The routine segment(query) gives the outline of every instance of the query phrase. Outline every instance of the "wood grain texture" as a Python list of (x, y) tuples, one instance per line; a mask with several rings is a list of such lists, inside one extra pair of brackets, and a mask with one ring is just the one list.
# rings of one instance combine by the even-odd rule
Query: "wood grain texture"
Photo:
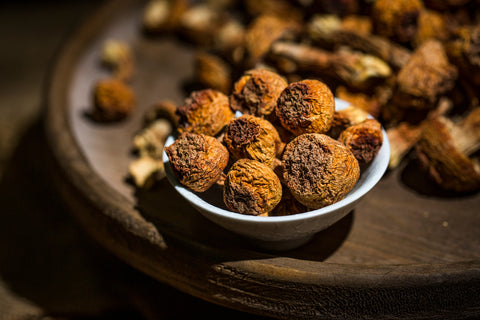
[[(480, 198), (479, 194), (453, 195), (434, 189), (417, 167), (414, 159), (394, 172), (389, 172), (356, 209), (331, 227), (315, 236), (312, 242), (298, 249), (280, 253), (265, 252), (254, 247), (246, 240), (208, 221), (186, 204), (165, 179), (150, 191), (137, 191), (125, 181), (130, 155), (131, 138), (140, 125), (143, 112), (157, 100), (170, 99), (180, 103), (186, 94), (182, 89), (192, 76), (192, 48), (169, 36), (159, 39), (144, 38), (139, 32), (138, 22), (141, 4), (132, 0), (109, 2), (76, 31), (65, 45), (51, 74), (50, 85), (46, 94), (48, 107), (46, 119), (46, 127), (52, 149), (58, 162), (58, 181), (62, 195), (71, 205), (71, 211), (95, 239), (126, 262), (156, 279), (202, 299), (240, 310), (278, 318), (299, 319), (329, 318), (334, 319), (433, 319), (479, 317), (480, 313), (480, 235)], [(90, 90), (95, 81), (107, 75), (98, 65), (98, 53), (104, 40), (113, 37), (130, 42), (137, 57), (138, 70), (132, 84), (139, 98), (138, 111), (125, 122), (106, 126), (93, 122), (84, 115), (90, 104)]]

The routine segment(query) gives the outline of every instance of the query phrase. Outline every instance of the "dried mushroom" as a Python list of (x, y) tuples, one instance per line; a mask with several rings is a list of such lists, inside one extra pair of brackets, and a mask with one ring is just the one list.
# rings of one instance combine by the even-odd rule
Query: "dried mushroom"
[(266, 215), (275, 208), (280, 201), (282, 196), (282, 187), (279, 179), (270, 167), (255, 160), (241, 159), (234, 163), (228, 172), (225, 180), (223, 193), (224, 201), (228, 209), (235, 212), (252, 215)]
[(245, 158), (252, 159), (264, 163), (273, 168), (275, 157), (279, 154), (282, 144), (278, 133), (274, 126), (267, 120), (257, 117), (249, 115), (244, 115), (231, 121), (226, 128), (224, 138), (224, 142), (227, 148), (236, 159)]
[(124, 119), (132, 113), (135, 107), (135, 95), (133, 90), (128, 85), (117, 79), (110, 79), (102, 80), (96, 83), (93, 94), (94, 96), (94, 108), (92, 114), (94, 118), (100, 121), (116, 121)]
[(180, 117), (179, 124), (179, 132), (188, 132), (213, 136), (219, 133), (224, 127), (234, 116), (234, 114), (229, 105), (228, 97), (219, 91), (209, 89), (197, 91), (192, 92), (183, 105), (178, 107), (177, 112)]
[(310, 133), (298, 136), (288, 144), (285, 148), (282, 160), (282, 164), (284, 168), (284, 176), (285, 182), (294, 197), (301, 203), (309, 208), (318, 209), (334, 203), (345, 197), (347, 193), (352, 190), (359, 178), (360, 174), (360, 168), (358, 162), (350, 150), (343, 144), (323, 134)]
[(421, 126), (415, 126), (405, 122), (403, 122), (395, 126), (390, 128), (386, 131), (389, 140), (390, 146), (390, 156), (388, 169), (393, 169), (397, 167), (408, 152), (415, 146), (419, 139), (422, 131)]
[(440, 95), (445, 94), (454, 87), (457, 76), (457, 68), (449, 63), (449, 62), (442, 44), (436, 40), (428, 40), (419, 47), (414, 53), (409, 60), (398, 73), (397, 81), (398, 85), (392, 99), (394, 104), (405, 109), (427, 110), (434, 107)]
[(197, 192), (203, 192), (207, 190), (221, 178), (223, 171), (227, 165), (229, 157), (228, 150), (215, 138), (210, 136), (185, 132), (177, 138), (173, 144), (165, 148), (174, 173), (181, 184)]
[(337, 139), (342, 132), (347, 128), (353, 125), (359, 124), (368, 118), (368, 113), (365, 111), (350, 104), (347, 108), (340, 110), (334, 112), (333, 120), (330, 129), (327, 134), (333, 138)]
[(285, 79), (276, 73), (265, 69), (253, 69), (245, 72), (235, 84), (229, 99), (231, 108), (240, 112), (261, 117), (269, 116), (274, 111), (277, 100), (281, 93), (288, 84)]
[(102, 64), (113, 71), (114, 77), (120, 80), (125, 81), (130, 80), (134, 73), (135, 65), (133, 54), (130, 47), (126, 42), (110, 39), (104, 43), (102, 50), (101, 56), (101, 60)]
[(338, 140), (349, 148), (361, 166), (370, 164), (378, 153), (383, 143), (383, 134), (381, 125), (376, 119), (367, 119), (359, 123), (349, 126), (339, 136)]
[(329, 130), (332, 122), (335, 109), (335, 103), (333, 94), (328, 87), (323, 82), (316, 80), (304, 80), (292, 83), (284, 89), (277, 102), (275, 112), (283, 127), (284, 127), (296, 135), (313, 132), (320, 133), (324, 133)]
[(417, 22), (420, 12), (423, 8), (423, 4), (421, 0), (376, 0), (373, 5), (372, 16), (375, 31), (380, 35), (394, 39), (401, 43), (410, 42), (415, 36), (417, 29)]
[(146, 5), (144, 9), (142, 21), (143, 29), (149, 33), (162, 33), (173, 29), (177, 27), (183, 13), (187, 9), (188, 5), (186, 0), (150, 0)]
[(204, 87), (213, 89), (221, 92), (227, 95), (230, 91), (232, 85), (231, 74), (231, 67), (219, 57), (215, 55), (203, 52), (200, 52), (195, 55), (194, 67), (195, 77), (196, 81)]
[(246, 58), (245, 65), (250, 68), (255, 66), (269, 51), (271, 46), (274, 42), (297, 32), (299, 28), (298, 24), (295, 21), (268, 14), (258, 16), (255, 20), (251, 22), (246, 31), (245, 40), (245, 50)]
[(460, 192), (466, 192), (475, 191), (480, 189), (480, 164), (477, 159), (469, 157), (480, 149), (480, 106), (471, 111), (461, 122), (455, 123), (446, 117), (441, 116), (427, 120), (423, 126), (423, 130), (416, 147), (417, 154), (423, 166), (436, 183), (441, 187), (445, 189)]
[[(349, 85), (356, 88), (363, 88), (368, 87), (379, 79), (385, 78), (391, 75), (391, 68), (382, 60), (374, 56), (351, 50), (345, 47), (333, 52), (303, 44), (279, 41), (273, 44), (271, 50), (270, 55), (272, 59), (281, 60), (284, 65), (289, 67), (283, 71), (293, 72), (292, 71), (312, 73), (331, 76), (339, 79)], [(286, 64), (287, 60), (292, 64)]]

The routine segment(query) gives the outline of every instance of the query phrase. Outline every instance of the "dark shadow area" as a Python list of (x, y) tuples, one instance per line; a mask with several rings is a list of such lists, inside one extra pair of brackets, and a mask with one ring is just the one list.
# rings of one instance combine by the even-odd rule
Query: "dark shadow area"
[(310, 242), (298, 249), (285, 252), (285, 256), (298, 259), (313, 261), (324, 261), (330, 257), (343, 243), (348, 236), (351, 230), (355, 217), (355, 213), (353, 209), (343, 218), (326, 229), (316, 234)]
[[(137, 202), (136, 206), (146, 220), (154, 223), (161, 234), (165, 235), (170, 234), (174, 237), (182, 239), (188, 242), (204, 245), (226, 252), (230, 252), (229, 259), (253, 260), (274, 257), (288, 257), (314, 261), (324, 261), (340, 247), (347, 237), (351, 230), (354, 218), (353, 211), (331, 226), (315, 235), (311, 241), (299, 248), (285, 251), (275, 251), (263, 249), (256, 246), (252, 241), (223, 228), (204, 217), (174, 190), (167, 178), (163, 178), (151, 189), (147, 190), (137, 189), (135, 195)], [(220, 192), (220, 190), (212, 190), (211, 194)], [(218, 207), (224, 207), (224, 203), (219, 203)], [(218, 257), (218, 263), (222, 262), (222, 257)]]
[(412, 156), (402, 169), (399, 176), (402, 184), (421, 195), (430, 197), (441, 198), (454, 198), (469, 197), (479, 192), (457, 192), (445, 190), (438, 186), (428, 175), (422, 168), (417, 158)]
[(37, 119), (25, 132), (6, 167), (0, 182), (0, 278), (8, 287), (11, 292), (37, 305), (50, 315), (70, 319), (188, 319), (203, 315), (213, 319), (242, 319), (247, 316), (253, 319), (257, 317), (205, 302), (160, 283), (130, 267), (98, 246), (76, 223), (68, 213), (68, 207), (58, 196), (52, 177), (54, 173), (53, 157), (48, 148), (41, 121)]

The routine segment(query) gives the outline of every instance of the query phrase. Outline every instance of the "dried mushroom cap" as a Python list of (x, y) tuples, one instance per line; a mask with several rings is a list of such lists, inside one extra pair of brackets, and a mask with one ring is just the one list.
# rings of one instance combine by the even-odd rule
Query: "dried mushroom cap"
[(333, 94), (325, 84), (317, 80), (303, 80), (297, 82), (291, 83), (281, 94), (277, 102), (276, 114), (283, 126), (294, 134), (299, 135), (303, 133), (324, 133), (329, 130), (332, 122), (335, 109), (335, 103)]
[(135, 106), (135, 95), (132, 89), (127, 85), (121, 81), (116, 79), (106, 79), (98, 82), (94, 88), (94, 108), (93, 112), (95, 117), (103, 121), (115, 121), (123, 119), (132, 113)]
[(366, 119), (360, 123), (347, 127), (339, 136), (338, 140), (349, 148), (361, 166), (371, 163), (379, 151), (383, 143), (383, 134), (381, 125), (376, 119)]
[(380, 35), (391, 38), (403, 43), (411, 41), (416, 34), (417, 26), (417, 20), (420, 12), (423, 8), (423, 4), (421, 0), (378, 0), (374, 2), (372, 13), (372, 18), (375, 31)]
[(276, 41), (298, 30), (299, 28), (298, 23), (290, 19), (281, 18), (277, 16), (268, 14), (263, 14), (254, 19), (251, 24), (247, 28), (245, 38), (246, 67), (254, 67), (268, 52), (272, 44)]
[(240, 79), (235, 83), (232, 94), (230, 96), (230, 105), (233, 110), (241, 111), (243, 113), (263, 117), (269, 115), (274, 111), (277, 100), (281, 93), (287, 86), (288, 84), (285, 79), (276, 73), (265, 69), (254, 69), (246, 71)]
[(174, 29), (178, 24), (183, 12), (187, 9), (188, 5), (186, 0), (150, 0), (146, 5), (143, 13), (142, 22), (143, 27), (146, 32), (155, 33), (159, 33)]
[(368, 113), (361, 109), (350, 104), (347, 108), (340, 110), (334, 112), (332, 124), (330, 129), (328, 135), (336, 139), (341, 133), (343, 131), (350, 126), (358, 124), (362, 122), (368, 118)]
[(238, 159), (243, 158), (253, 159), (266, 164), (272, 168), (275, 158), (279, 152), (282, 144), (278, 133), (274, 126), (267, 120), (257, 117), (249, 115), (244, 115), (231, 121), (226, 128), (224, 138), (224, 142), (228, 149), (234, 157)]
[(449, 91), (454, 87), (457, 76), (457, 71), (456, 67), (450, 64), (442, 44), (436, 40), (428, 40), (419, 47), (412, 55), (408, 61), (398, 73), (397, 81), (398, 85), (393, 97), (393, 101), (396, 105), (407, 108), (424, 109), (431, 109), (435, 104), (439, 96)]
[(227, 165), (229, 157), (228, 150), (215, 138), (207, 135), (190, 133), (186, 132), (181, 135), (173, 144), (165, 148), (165, 150), (169, 158), (173, 171), (181, 184), (197, 192), (202, 192), (207, 190), (220, 179), (223, 171)]
[(177, 112), (180, 117), (178, 130), (181, 132), (189, 132), (214, 136), (221, 131), (226, 124), (234, 117), (234, 113), (230, 108), (227, 96), (218, 91), (210, 89), (204, 89), (206, 90), (194, 91), (185, 101), (185, 105), (178, 107)]
[(480, 108), (476, 107), (464, 120), (457, 124), (447, 118), (442, 116), (427, 120), (424, 125), (420, 138), (416, 146), (417, 154), (423, 166), (436, 183), (441, 187), (445, 189), (460, 192), (468, 192), (480, 189), (480, 166), (477, 160), (468, 157), (480, 149)]
[(220, 91), (225, 94), (229, 94), (231, 87), (231, 67), (219, 57), (215, 55), (203, 52), (198, 52), (195, 56), (195, 61), (194, 65), (195, 73), (195, 77), (198, 82), (205, 87)]
[(255, 160), (241, 159), (233, 164), (227, 175), (224, 185), (224, 189), (223, 193), (224, 201), (228, 209), (235, 212), (252, 215), (264, 215), (273, 210), (280, 201), (282, 196), (282, 187), (279, 179), (270, 167)]
[(295, 198), (301, 203), (310, 208), (317, 209), (334, 203), (345, 197), (347, 193), (352, 190), (359, 178), (360, 174), (360, 170), (358, 162), (350, 150), (343, 144), (323, 134), (310, 133), (301, 135), (292, 140), (285, 148), (282, 160), (284, 169), (284, 178), (287, 185)]

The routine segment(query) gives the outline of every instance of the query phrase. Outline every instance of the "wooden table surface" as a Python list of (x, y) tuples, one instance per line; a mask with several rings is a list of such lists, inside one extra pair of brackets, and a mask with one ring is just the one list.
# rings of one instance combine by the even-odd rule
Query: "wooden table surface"
[[(52, 185), (49, 170), (51, 160), (43, 130), (41, 101), (47, 73), (61, 43), (73, 28), (100, 5), (100, 1), (71, 0), (67, 1), (1, 1), (0, 6), (0, 28), (1, 32), (0, 57), (0, 279), (0, 319), (57, 319), (116, 319), (120, 318), (137, 319), (187, 319), (204, 316), (213, 319), (262, 319), (205, 302), (154, 281), (129, 267), (96, 245), (73, 221)], [(160, 298), (165, 302), (160, 305), (152, 297)]]

